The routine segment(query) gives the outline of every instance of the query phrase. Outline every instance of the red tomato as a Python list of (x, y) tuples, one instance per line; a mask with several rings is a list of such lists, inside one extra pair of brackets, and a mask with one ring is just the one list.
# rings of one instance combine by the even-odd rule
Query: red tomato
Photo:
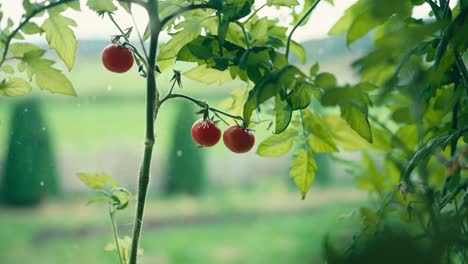
[(196, 143), (200, 145), (200, 146), (209, 147), (214, 145), (217, 144), (221, 136), (221, 131), (217, 126), (212, 120), (208, 120), (204, 121), (202, 120), (198, 120), (193, 124), (191, 134), (192, 132), (192, 137)]
[(232, 151), (236, 153), (244, 153), (249, 151), (253, 146), (255, 142), (255, 138), (251, 130), (235, 125), (225, 130), (223, 136), (223, 140), (226, 147)]
[(127, 71), (133, 66), (134, 60), (132, 53), (129, 49), (120, 46), (116, 44), (110, 44), (104, 48), (102, 55), (102, 61), (104, 65), (109, 71), (117, 73), (123, 73)]

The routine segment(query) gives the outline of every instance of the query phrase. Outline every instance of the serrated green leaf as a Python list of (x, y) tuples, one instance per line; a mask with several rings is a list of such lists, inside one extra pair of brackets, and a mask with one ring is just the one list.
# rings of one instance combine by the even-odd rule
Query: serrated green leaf
[(103, 189), (108, 185), (111, 187), (117, 187), (118, 183), (110, 176), (104, 173), (93, 174), (85, 173), (79, 173), (77, 174), (80, 180), (89, 187), (95, 189)]
[(367, 149), (371, 147), (372, 145), (364, 139), (355, 131), (341, 118), (333, 115), (329, 115), (324, 117), (324, 121), (332, 135), (335, 142), (341, 147), (345, 150), (350, 151), (354, 151)]
[(30, 85), (26, 80), (19, 78), (12, 78), (4, 82), (3, 81), (0, 85), (0, 94), (4, 96), (8, 96), (12, 97), (16, 96), (20, 96), (24, 95), (28, 93), (32, 90)]
[(314, 179), (317, 168), (312, 151), (310, 149), (302, 148), (295, 153), (294, 158), (291, 164), (290, 169), (290, 176), (294, 181), (297, 186), (300, 190), (302, 194), (302, 199), (305, 199), (307, 193)]
[(368, 117), (367, 108), (363, 109), (354, 105), (350, 104), (345, 104), (340, 107), (341, 111), (341, 115), (343, 118), (350, 126), (354, 130), (371, 144), (373, 142), (371, 129), (369, 124)]
[(99, 13), (104, 12), (112, 12), (117, 10), (117, 7), (114, 5), (112, 0), (88, 0), (87, 5), (90, 9), (94, 11)]
[(324, 121), (318, 116), (313, 114), (310, 110), (306, 109), (302, 110), (304, 126), (307, 132), (307, 141), (311, 149), (315, 152), (321, 153), (322, 152), (334, 152), (338, 151), (336, 144), (331, 134)]
[(221, 71), (209, 68), (207, 68), (207, 65), (200, 65), (184, 73), (184, 76), (196, 81), (207, 84), (212, 84), (216, 83), (221, 84), (232, 80), (230, 73), (227, 71)]
[(179, 52), (184, 46), (197, 38), (201, 32), (201, 25), (199, 19), (194, 18), (190, 18), (184, 21), (177, 25), (177, 29), (182, 29), (176, 33), (172, 34), (172, 38), (165, 44), (161, 48), (160, 52), (158, 56), (158, 61), (168, 60), (176, 57)]
[(278, 157), (283, 155), (290, 151), (298, 134), (298, 130), (290, 128), (279, 134), (275, 134), (262, 141), (259, 146), (257, 150), (257, 154), (261, 156), (274, 157)]
[(63, 60), (69, 70), (71, 70), (74, 64), (77, 47), (77, 41), (75, 36), (73, 32), (70, 28), (70, 26), (77, 26), (74, 20), (61, 15), (60, 13), (53, 12), (52, 14), (50, 11), (49, 16), (43, 23), (42, 28), (44, 29), (49, 46), (55, 50), (60, 58)]
[(40, 89), (46, 90), (52, 93), (57, 93), (65, 95), (76, 96), (76, 93), (71, 82), (63, 73), (56, 69), (50, 67), (47, 69), (35, 72), (35, 78), (36, 82)]

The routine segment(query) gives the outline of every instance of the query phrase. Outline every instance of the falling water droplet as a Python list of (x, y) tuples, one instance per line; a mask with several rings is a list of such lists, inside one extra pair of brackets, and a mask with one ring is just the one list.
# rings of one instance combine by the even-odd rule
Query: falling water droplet
[(46, 131), (46, 128), (44, 127), (42, 127), (42, 131)]
[(111, 91), (112, 90), (112, 86), (110, 85), (107, 86), (107, 91)]
[(28, 112), (28, 109), (26, 108), (25, 107), (24, 112)]
[(183, 156), (183, 151), (182, 150), (178, 150), (176, 154), (177, 154), (178, 158), (179, 157)]
[(41, 188), (42, 187), (44, 186), (44, 182), (42, 180), (40, 183)]

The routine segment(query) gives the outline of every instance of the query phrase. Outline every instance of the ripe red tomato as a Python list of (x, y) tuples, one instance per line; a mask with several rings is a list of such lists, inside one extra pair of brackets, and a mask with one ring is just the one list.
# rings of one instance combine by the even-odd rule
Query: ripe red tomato
[(123, 73), (127, 71), (133, 66), (134, 60), (132, 53), (129, 49), (123, 47), (116, 44), (110, 44), (104, 48), (102, 55), (102, 61), (104, 65), (109, 71), (117, 73)]
[(249, 151), (253, 146), (255, 142), (255, 138), (251, 130), (235, 125), (225, 130), (223, 136), (223, 140), (226, 147), (232, 151), (236, 153), (244, 153)]
[(214, 145), (217, 144), (221, 136), (221, 131), (215, 123), (211, 120), (198, 120), (193, 124), (191, 134), (192, 132), (192, 137), (196, 143), (200, 145), (200, 146), (209, 147)]

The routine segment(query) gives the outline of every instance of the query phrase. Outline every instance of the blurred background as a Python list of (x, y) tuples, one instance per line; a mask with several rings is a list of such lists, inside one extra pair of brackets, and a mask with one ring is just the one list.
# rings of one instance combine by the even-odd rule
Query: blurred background
[[(117, 254), (104, 251), (105, 245), (112, 241), (111, 225), (105, 204), (85, 205), (97, 195), (86, 188), (75, 175), (79, 172), (106, 172), (134, 193), (143, 150), (145, 117), (144, 79), (138, 76), (136, 69), (120, 75), (110, 73), (101, 65), (100, 54), (109, 40), (84, 38), (79, 40), (78, 52), (74, 70), (69, 75), (79, 96), (75, 97), (58, 96), (36, 91), (21, 99), (0, 97), (0, 262), (9, 264), (24, 263), (117, 263)], [(288, 176), (289, 156), (278, 158), (263, 158), (256, 155), (254, 150), (244, 155), (232, 154), (221, 143), (212, 148), (197, 148), (190, 136), (191, 125), (196, 120), (195, 109), (191, 104), (173, 101), (163, 106), (156, 125), (157, 140), (152, 168), (152, 177), (142, 243), (144, 253), (140, 263), (317, 263), (321, 256), (322, 240), (326, 233), (337, 228), (348, 229), (357, 224), (339, 220), (365, 202), (366, 194), (355, 189), (353, 180), (330, 155), (316, 157), (320, 169), (305, 201)], [(352, 61), (371, 48), (371, 38), (365, 38), (347, 48), (342, 37), (324, 38), (302, 41), (307, 53), (307, 64), (296, 63), (306, 71), (319, 60), (321, 71), (334, 72), (341, 83), (356, 79), (349, 65)], [(234, 89), (246, 86), (239, 82), (229, 82), (222, 85), (199, 83), (183, 77), (183, 89), (178, 92), (206, 100), (213, 105), (220, 105)], [(120, 236), (130, 235), (134, 208), (132, 203), (124, 212), (118, 214)], [(257, 144), (271, 134), (265, 123), (255, 128)], [(166, 70), (159, 78), (160, 89), (167, 91), (172, 70)], [(179, 64), (174, 68), (183, 72), (190, 70), (190, 65)], [(354, 158), (352, 152), (339, 155)]]

